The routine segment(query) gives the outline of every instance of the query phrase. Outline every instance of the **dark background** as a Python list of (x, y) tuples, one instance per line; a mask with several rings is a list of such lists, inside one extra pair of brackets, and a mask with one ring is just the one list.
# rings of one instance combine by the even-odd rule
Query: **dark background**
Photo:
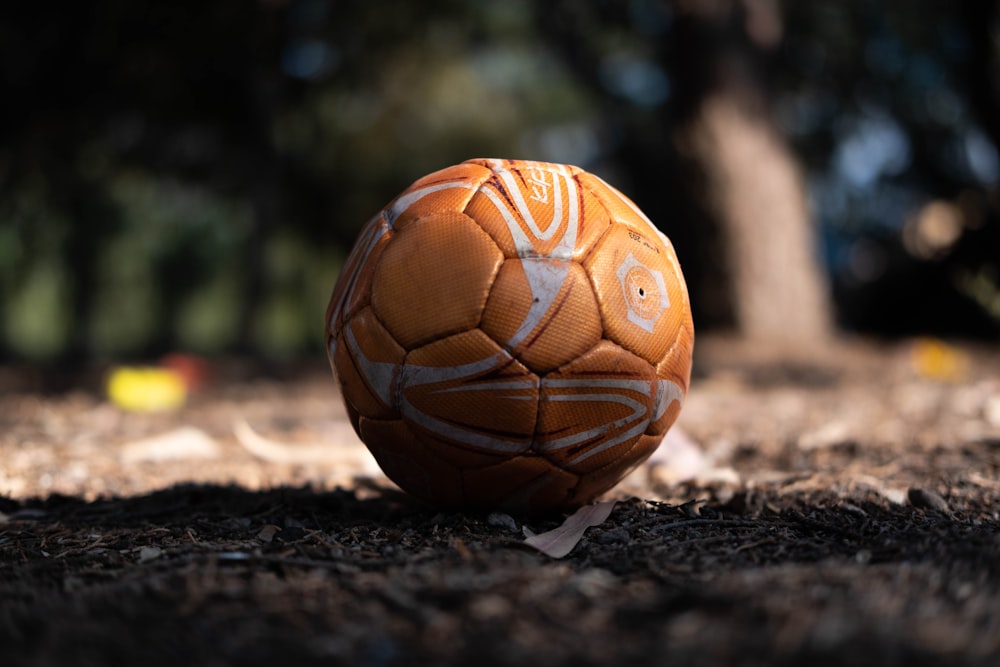
[(570, 162), (602, 175), (628, 194), (674, 239), (691, 288), (699, 331), (739, 327), (720, 289), (728, 260), (718, 250), (718, 222), (697, 163), (683, 152), (684, 138), (706, 99), (721, 85), (744, 85), (767, 93), (757, 112), (771, 120), (798, 159), (837, 330), (890, 336), (933, 335), (1000, 340), (1000, 13), (993, 2), (914, 2), (721, 0), (700, 13), (683, 0), (509, 2), (284, 0), (215, 2), (98, 0), (88, 3), (5, 3), (0, 15), (0, 361), (50, 365), (159, 356), (171, 351), (287, 358), (322, 351), (322, 313), (343, 257), (361, 224), (399, 191), (424, 173), (473, 157), (492, 156)]

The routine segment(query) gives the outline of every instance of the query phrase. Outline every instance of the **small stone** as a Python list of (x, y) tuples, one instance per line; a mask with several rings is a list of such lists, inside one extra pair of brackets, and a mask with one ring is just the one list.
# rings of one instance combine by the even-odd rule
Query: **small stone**
[(838, 506), (848, 513), (853, 514), (860, 517), (867, 517), (868, 513), (860, 507), (849, 502), (843, 502)]
[(146, 546), (141, 548), (139, 552), (139, 562), (144, 563), (149, 562), (158, 558), (162, 555), (162, 548)]
[(950, 509), (948, 504), (938, 493), (917, 487), (913, 487), (907, 490), (907, 497), (911, 505), (916, 508), (927, 509), (943, 512), (948, 512)]
[(272, 524), (265, 525), (257, 534), (256, 538), (262, 542), (268, 543), (272, 542), (275, 536), (282, 528)]
[(494, 527), (503, 528), (511, 532), (517, 532), (518, 528), (516, 521), (508, 514), (500, 512), (493, 512), (487, 516), (487, 524)]
[(510, 602), (502, 596), (494, 594), (488, 594), (474, 598), (469, 606), (469, 612), (472, 617), (481, 621), (491, 621), (504, 618), (510, 616), (512, 612), (512, 607)]

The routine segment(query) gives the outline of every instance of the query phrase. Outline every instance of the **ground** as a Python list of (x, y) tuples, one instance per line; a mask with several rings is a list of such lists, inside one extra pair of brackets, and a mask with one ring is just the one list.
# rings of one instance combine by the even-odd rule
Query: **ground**
[[(230, 365), (179, 411), (153, 415), (123, 412), (101, 399), (97, 377), (79, 379), (80, 390), (38, 393), (49, 381), (20, 369), (0, 372), (0, 514), (0, 641), (4, 665), (274, 665), (278, 664), (677, 665), (996, 665), (1000, 657), (1000, 349), (922, 341), (875, 343), (842, 340), (809, 350), (768, 349), (722, 339), (699, 341), (695, 378), (678, 427), (656, 464), (642, 468), (611, 496), (620, 500), (606, 522), (591, 528), (568, 556), (556, 560), (524, 546), (525, 532), (557, 527), (564, 517), (435, 511), (410, 500), (382, 478), (351, 435), (324, 360), (281, 371)], [(233, 432), (244, 421), (271, 443)]]

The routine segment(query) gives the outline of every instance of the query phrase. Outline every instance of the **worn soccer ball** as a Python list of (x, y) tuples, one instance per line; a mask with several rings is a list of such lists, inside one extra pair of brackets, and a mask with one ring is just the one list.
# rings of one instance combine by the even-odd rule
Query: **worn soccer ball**
[(352, 424), (387, 476), (409, 493), (439, 507), (534, 509), (568, 509), (588, 502), (615, 485), (653, 452), (677, 417), (688, 388), (694, 332), (685, 283), (671, 243), (628, 198), (597, 177), (574, 166), (513, 160), (474, 159), (420, 178), (365, 225), (334, 288), (325, 321), (328, 350)]

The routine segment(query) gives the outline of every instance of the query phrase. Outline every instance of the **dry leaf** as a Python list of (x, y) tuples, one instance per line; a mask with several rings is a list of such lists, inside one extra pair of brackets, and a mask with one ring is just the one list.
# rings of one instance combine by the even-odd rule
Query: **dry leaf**
[(121, 454), (122, 462), (131, 463), (147, 461), (152, 462), (183, 459), (207, 459), (219, 457), (219, 447), (215, 440), (199, 429), (189, 426), (185, 426), (160, 435), (131, 442), (124, 445)]
[(657, 475), (657, 481), (670, 484), (698, 478), (711, 468), (711, 463), (699, 445), (681, 427), (675, 426), (666, 433), (662, 442), (649, 458), (647, 465), (649, 469), (656, 469)]
[(571, 515), (558, 527), (550, 531), (530, 536), (525, 540), (526, 544), (553, 558), (561, 558), (569, 554), (578, 543), (587, 528), (601, 524), (608, 518), (616, 503), (610, 500), (581, 507)]
[(234, 435), (239, 443), (248, 451), (255, 456), (271, 463), (294, 464), (322, 463), (347, 467), (355, 470), (360, 474), (372, 475), (380, 473), (377, 464), (365, 447), (361, 445), (349, 424), (344, 424), (342, 433), (329, 444), (311, 443), (294, 444), (280, 442), (266, 438), (254, 431), (244, 419), (236, 419), (233, 424)]

